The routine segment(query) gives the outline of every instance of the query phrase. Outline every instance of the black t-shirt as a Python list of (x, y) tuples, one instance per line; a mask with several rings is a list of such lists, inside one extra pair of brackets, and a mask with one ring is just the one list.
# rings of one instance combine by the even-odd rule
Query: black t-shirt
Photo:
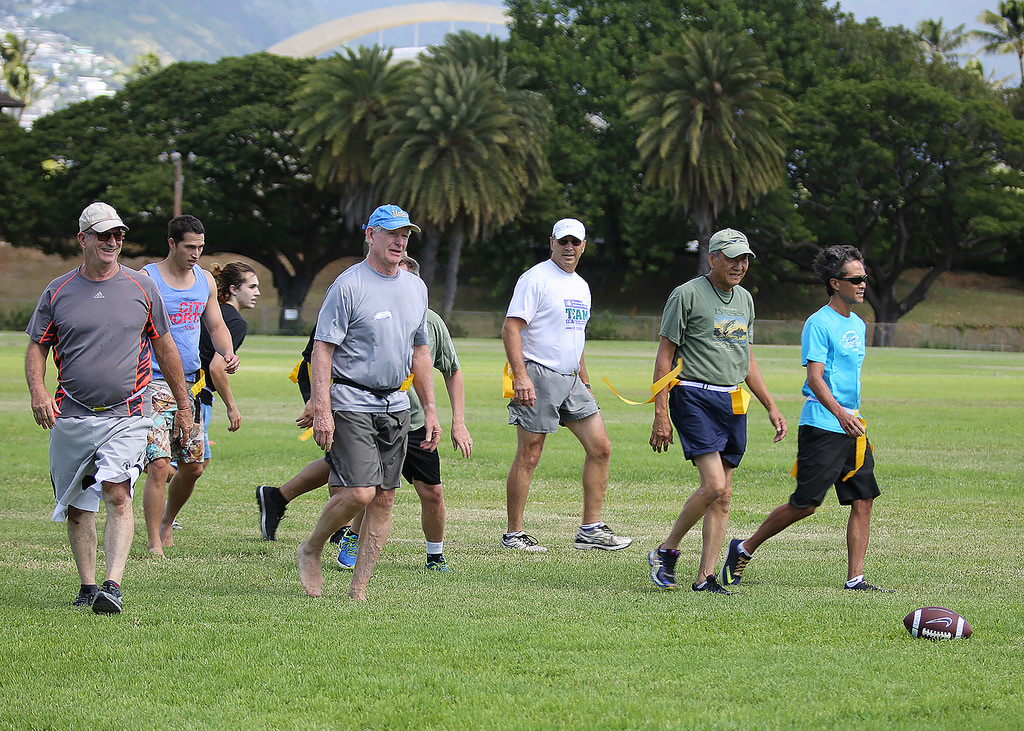
[[(237, 353), (243, 342), (247, 331), (247, 322), (233, 306), (222, 302), (220, 308), (225, 323), (230, 333), (234, 352)], [(201, 321), (201, 328), (199, 345), (201, 366), (208, 374), (210, 362), (215, 352), (211, 337), (203, 321)], [(206, 380), (207, 388), (212, 391), (216, 390), (210, 378), (207, 376)]]

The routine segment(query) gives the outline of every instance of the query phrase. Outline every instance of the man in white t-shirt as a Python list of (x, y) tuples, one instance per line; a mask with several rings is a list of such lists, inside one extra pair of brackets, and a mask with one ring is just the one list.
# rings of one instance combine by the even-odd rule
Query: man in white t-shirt
[(586, 454), (583, 469), (584, 515), (573, 546), (577, 549), (619, 550), (630, 545), (633, 539), (616, 535), (601, 519), (601, 510), (608, 483), (611, 444), (598, 406), (591, 393), (584, 360), (585, 330), (591, 311), (590, 287), (575, 271), (586, 246), (586, 227), (577, 219), (567, 218), (555, 222), (550, 240), (551, 258), (529, 269), (518, 279), (501, 333), (513, 379), (513, 397), (509, 404), (509, 423), (517, 426), (518, 449), (507, 479), (507, 530), (501, 541), (501, 547), (532, 552), (544, 552), (548, 549), (523, 531), (524, 510), (531, 478), (541, 456), (546, 435), (565, 425), (583, 445)]

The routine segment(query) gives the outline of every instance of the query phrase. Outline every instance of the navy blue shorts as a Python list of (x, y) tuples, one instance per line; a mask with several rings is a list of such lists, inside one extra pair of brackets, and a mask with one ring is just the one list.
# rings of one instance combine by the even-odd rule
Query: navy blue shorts
[(727, 392), (720, 392), (682, 385), (678, 385), (669, 392), (669, 405), (670, 415), (686, 459), (692, 460), (703, 454), (719, 452), (722, 458), (735, 467), (739, 465), (745, 451), (747, 439), (746, 415), (733, 414), (732, 396)]

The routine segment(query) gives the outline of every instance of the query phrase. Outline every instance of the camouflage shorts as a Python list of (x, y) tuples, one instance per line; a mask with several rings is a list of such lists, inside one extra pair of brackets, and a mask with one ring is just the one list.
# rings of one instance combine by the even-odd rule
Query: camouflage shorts
[[(194, 430), (188, 442), (183, 445), (176, 441), (172, 444), (170, 437), (178, 407), (169, 387), (165, 380), (152, 380), (148, 388), (148, 394), (152, 401), (152, 413), (153, 425), (148, 434), (144, 461), (146, 465), (157, 459), (166, 458), (186, 463), (198, 463), (204, 461), (205, 437), (201, 424)], [(199, 420), (201, 415), (197, 412), (194, 416)]]

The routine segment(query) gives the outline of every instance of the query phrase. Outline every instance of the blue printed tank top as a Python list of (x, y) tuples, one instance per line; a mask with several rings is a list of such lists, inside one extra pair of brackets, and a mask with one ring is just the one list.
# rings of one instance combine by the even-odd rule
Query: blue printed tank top
[[(157, 283), (171, 323), (171, 333), (177, 347), (182, 363), (183, 370), (187, 381), (195, 381), (200, 367), (199, 347), (200, 329), (200, 322), (210, 295), (209, 284), (204, 271), (198, 264), (193, 266), (194, 283), (189, 289), (176, 289), (168, 285), (162, 277), (156, 264), (147, 264), (142, 268)], [(158, 364), (154, 358), (152, 371), (154, 379), (163, 379)]]

